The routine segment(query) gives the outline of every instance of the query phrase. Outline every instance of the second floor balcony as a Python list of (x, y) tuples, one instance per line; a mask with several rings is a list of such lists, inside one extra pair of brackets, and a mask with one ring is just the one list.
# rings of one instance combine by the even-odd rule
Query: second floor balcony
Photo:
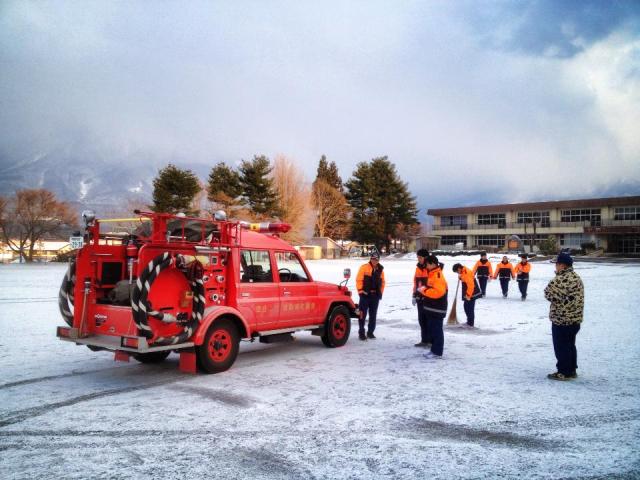
[(528, 233), (533, 231), (535, 227), (536, 230), (542, 230), (554, 228), (571, 228), (612, 227), (629, 227), (640, 226), (640, 220), (593, 220), (589, 221), (573, 222), (551, 221), (543, 221), (532, 223), (504, 222), (493, 224), (478, 224), (478, 223), (454, 225), (434, 225), (433, 231), (450, 231), (455, 232), (471, 230), (513, 230), (524, 231), (525, 227)]

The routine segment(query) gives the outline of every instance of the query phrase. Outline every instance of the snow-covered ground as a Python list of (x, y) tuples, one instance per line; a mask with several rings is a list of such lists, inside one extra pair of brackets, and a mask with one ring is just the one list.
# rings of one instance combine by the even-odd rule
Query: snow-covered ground
[[(361, 343), (354, 334), (343, 349), (326, 349), (318, 338), (302, 332), (293, 343), (268, 345), (244, 343), (233, 369), (221, 374), (193, 376), (179, 373), (176, 354), (158, 366), (113, 362), (112, 354), (94, 351), (55, 339), (55, 326), (62, 324), (55, 299), (65, 265), (0, 265), (0, 477), (5, 478), (437, 478), (640, 478), (640, 365), (638, 297), (640, 290), (640, 264), (576, 264), (586, 288), (585, 322), (578, 336), (579, 379), (569, 382), (553, 382), (545, 374), (555, 371), (547, 303), (541, 293), (554, 272), (552, 263), (534, 263), (528, 301), (521, 302), (514, 282), (508, 300), (502, 300), (498, 282), (489, 283), (487, 298), (476, 302), (476, 330), (446, 329), (444, 360), (426, 360), (413, 344), (419, 340), (416, 310), (410, 303), (410, 286), (415, 264), (412, 260), (383, 260), (388, 284), (379, 314), (378, 339)], [(308, 262), (315, 279), (338, 281), (345, 266), (356, 272), (359, 260)], [(450, 266), (457, 261), (472, 267), (475, 258), (443, 258), (452, 303), (456, 279)]]

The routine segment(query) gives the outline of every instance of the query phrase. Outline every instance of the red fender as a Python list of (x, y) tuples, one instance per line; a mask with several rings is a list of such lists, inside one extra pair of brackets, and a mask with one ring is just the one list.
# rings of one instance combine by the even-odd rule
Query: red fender
[(246, 320), (238, 310), (234, 308), (226, 306), (213, 306), (205, 309), (202, 321), (192, 340), (197, 345), (202, 345), (204, 341), (204, 338), (209, 327), (215, 320), (224, 315), (231, 315), (239, 319), (244, 326), (245, 330), (250, 336), (251, 330)]

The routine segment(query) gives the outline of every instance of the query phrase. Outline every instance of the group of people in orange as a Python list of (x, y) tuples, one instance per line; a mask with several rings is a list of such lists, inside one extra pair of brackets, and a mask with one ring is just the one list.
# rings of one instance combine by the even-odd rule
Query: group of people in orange
[(487, 258), (486, 253), (482, 253), (480, 260), (477, 261), (473, 269), (473, 273), (478, 280), (482, 297), (486, 297), (486, 286), (489, 279), (499, 279), (503, 296), (503, 298), (507, 298), (510, 279), (517, 280), (522, 300), (526, 300), (529, 278), (529, 274), (531, 270), (531, 265), (526, 254), (520, 254), (521, 261), (515, 265), (511, 264), (506, 256), (503, 256), (502, 261), (497, 264), (494, 269), (491, 263)]

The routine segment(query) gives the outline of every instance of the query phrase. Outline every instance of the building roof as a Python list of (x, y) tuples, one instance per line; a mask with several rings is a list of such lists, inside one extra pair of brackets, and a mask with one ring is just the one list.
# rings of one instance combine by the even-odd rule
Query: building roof
[(566, 200), (556, 201), (504, 204), (475, 206), (432, 209), (428, 209), (426, 214), (434, 216), (452, 215), (482, 213), (498, 213), (512, 211), (529, 211), (545, 209), (562, 208), (593, 208), (607, 206), (636, 206), (640, 205), (640, 196), (629, 196), (625, 197), (618, 197), (587, 199)]

